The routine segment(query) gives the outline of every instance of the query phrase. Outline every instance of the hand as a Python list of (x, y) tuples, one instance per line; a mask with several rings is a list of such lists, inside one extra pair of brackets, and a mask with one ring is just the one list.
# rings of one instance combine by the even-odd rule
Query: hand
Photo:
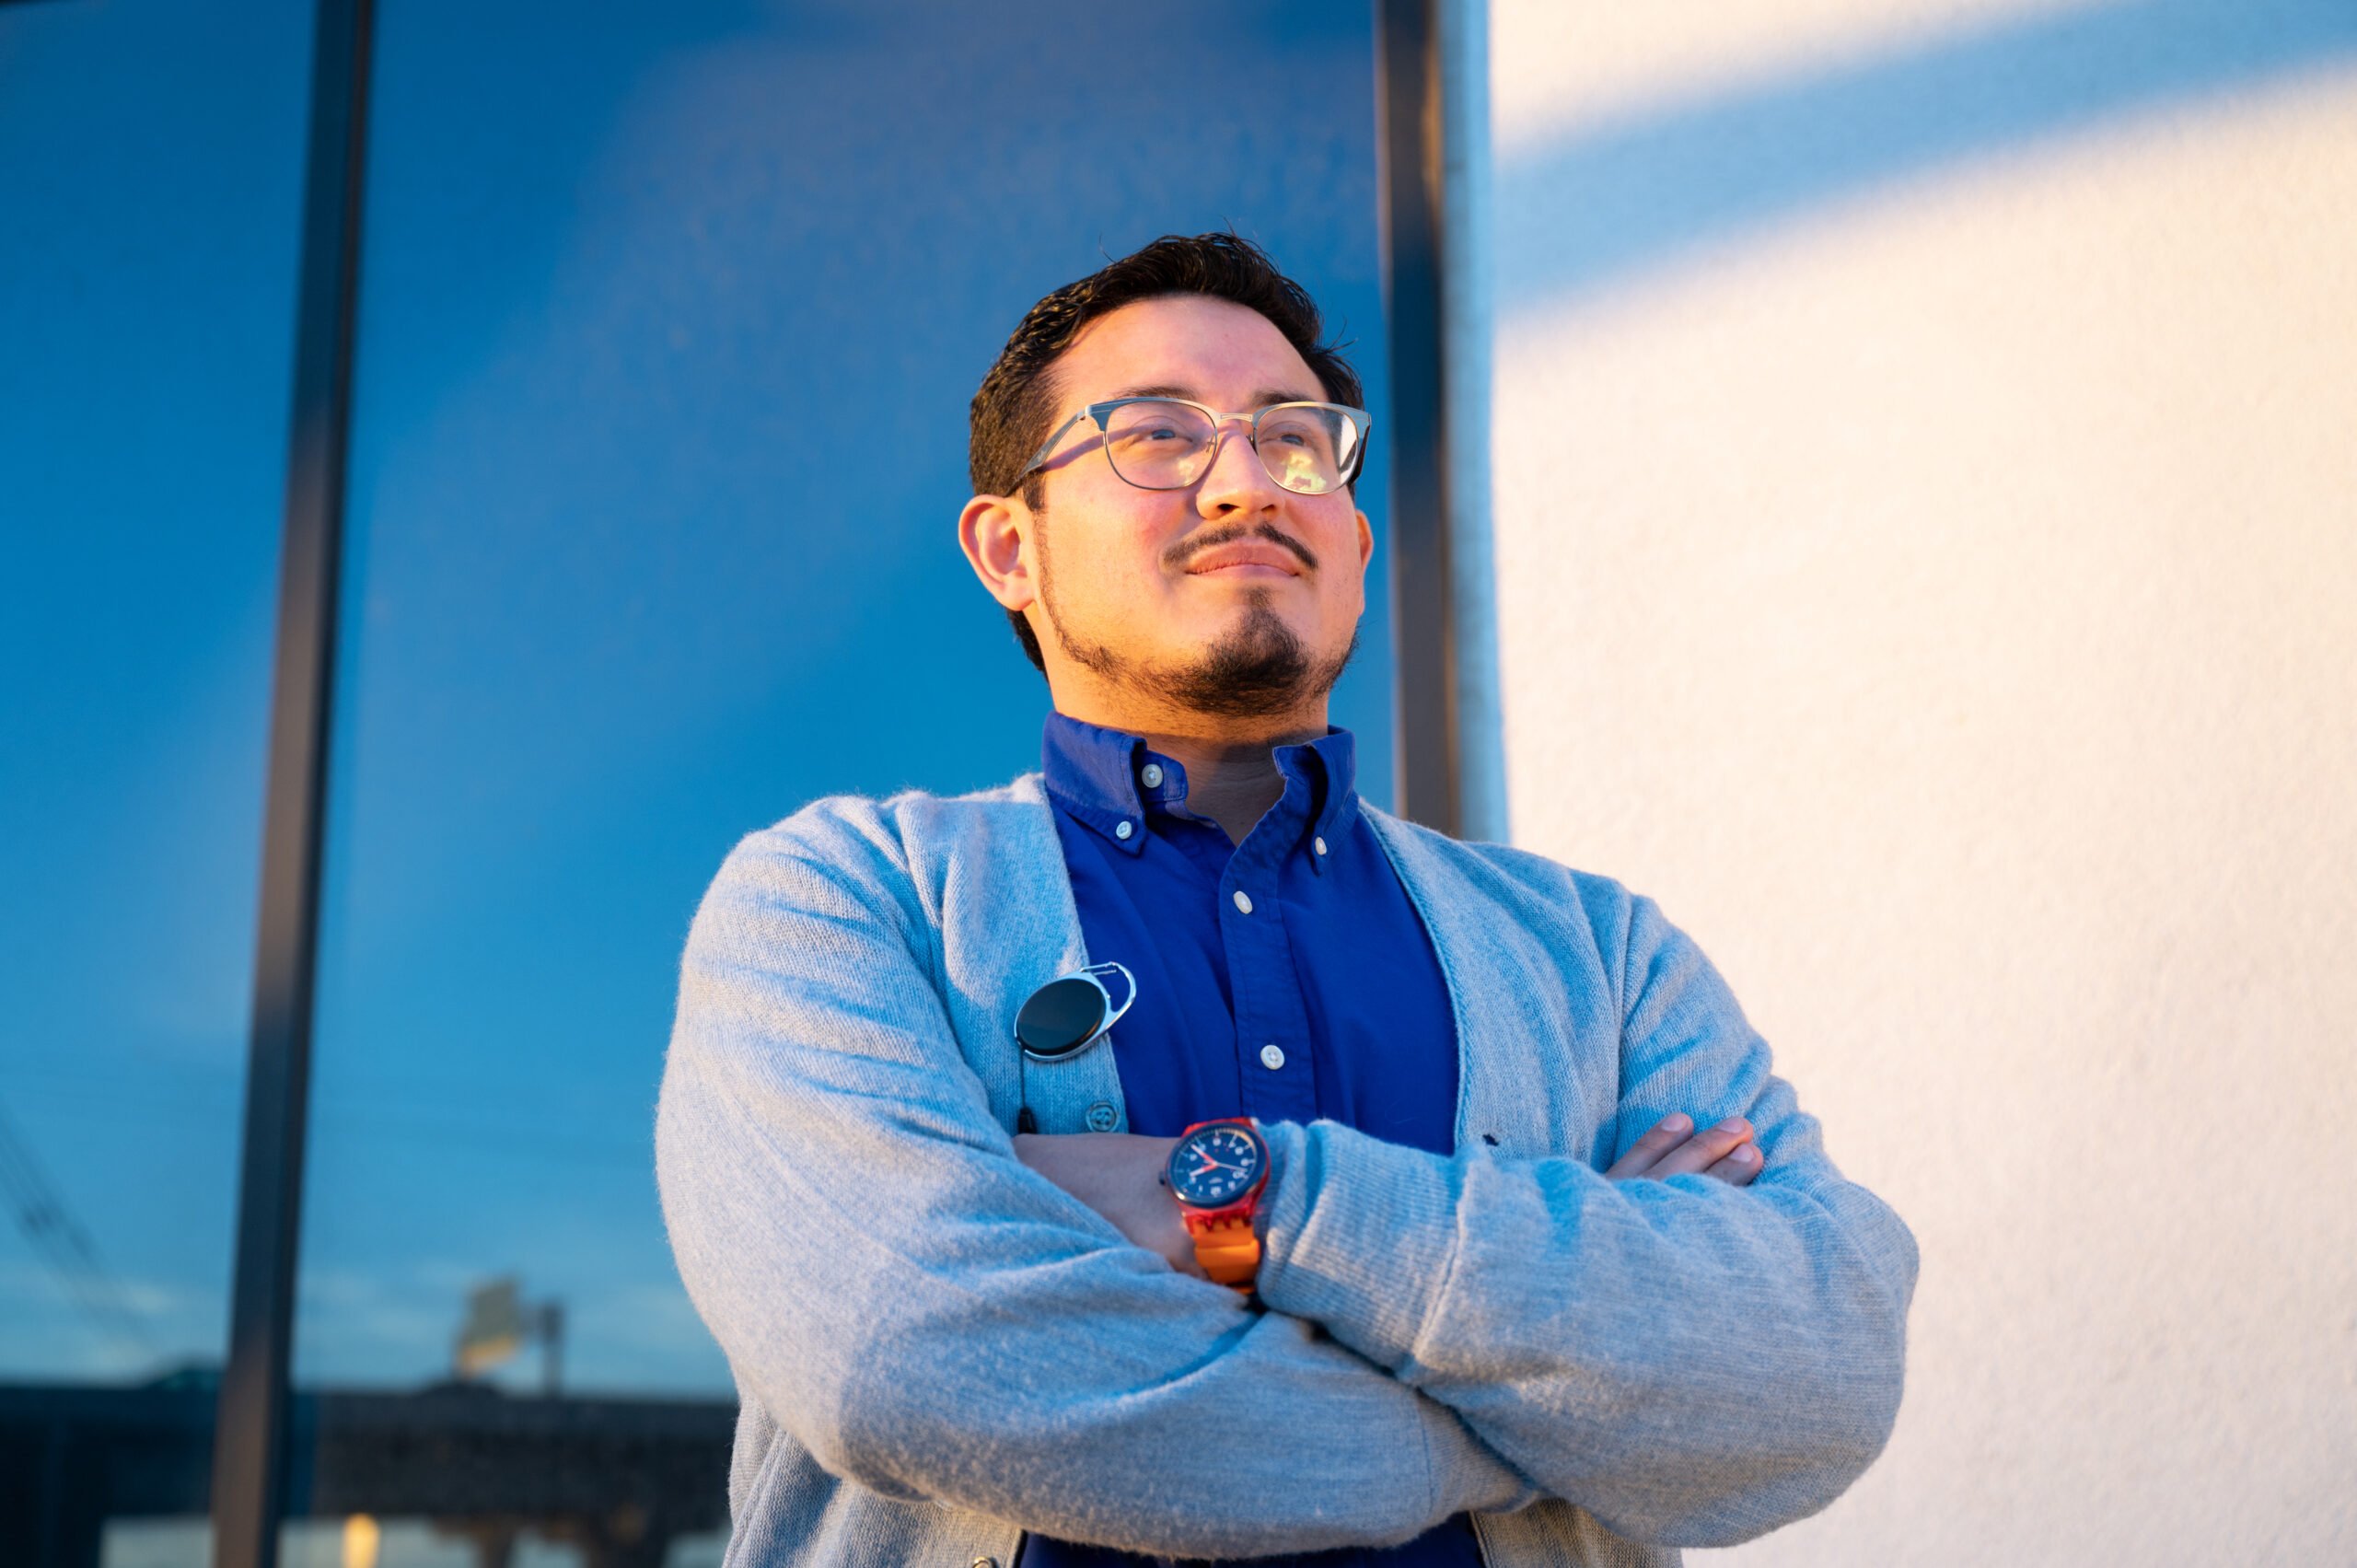
[(1104, 1216), (1132, 1243), (1164, 1258), (1176, 1271), (1204, 1278), (1175, 1197), (1163, 1183), (1164, 1171), (1178, 1140), (1125, 1133), (1079, 1133), (1054, 1135), (1018, 1133), (1012, 1139), (1017, 1159)]
[(1762, 1168), (1762, 1157), (1754, 1140), (1754, 1128), (1742, 1117), (1732, 1117), (1689, 1138), (1691, 1120), (1674, 1112), (1658, 1122), (1605, 1173), (1609, 1179), (1662, 1179), (1678, 1174), (1698, 1171), (1738, 1187), (1748, 1184)]

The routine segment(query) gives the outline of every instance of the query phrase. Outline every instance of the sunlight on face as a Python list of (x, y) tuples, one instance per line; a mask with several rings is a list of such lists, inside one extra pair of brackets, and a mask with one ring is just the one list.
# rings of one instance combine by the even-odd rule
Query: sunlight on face
[[(1331, 444), (1307, 445), (1278, 417), (1257, 455), (1240, 424), (1231, 423), (1213, 459), (1184, 488), (1144, 489), (1124, 481), (1097, 447), (1047, 470), (1035, 523), (1041, 602), (1062, 667), (1153, 701), (1204, 711), (1273, 713), (1321, 701), (1349, 655), (1364, 606), (1364, 575), (1372, 539), (1348, 489), (1321, 490), (1321, 455)], [(1329, 395), (1302, 355), (1265, 317), (1227, 301), (1184, 296), (1132, 303), (1090, 323), (1051, 369), (1058, 421), (1095, 401), (1131, 396), (1179, 397), (1213, 410), (1240, 412)]]

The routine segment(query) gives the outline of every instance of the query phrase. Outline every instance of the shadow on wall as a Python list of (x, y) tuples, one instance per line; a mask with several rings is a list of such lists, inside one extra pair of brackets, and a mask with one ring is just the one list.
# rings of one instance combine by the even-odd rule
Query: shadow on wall
[(2011, 23), (1898, 53), (1771, 81), (1586, 128), (1565, 143), (1500, 158), (1496, 170), (1497, 306), (1503, 314), (1597, 295), (1680, 256), (1927, 173), (2187, 100), (2221, 95), (2357, 56), (2357, 5), (2348, 0), (2136, 0)]

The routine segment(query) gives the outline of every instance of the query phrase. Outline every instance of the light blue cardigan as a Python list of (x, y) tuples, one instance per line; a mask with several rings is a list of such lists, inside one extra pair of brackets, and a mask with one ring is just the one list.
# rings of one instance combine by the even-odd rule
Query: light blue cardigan
[[(733, 1366), (743, 1401), (732, 1472), (729, 1566), (1011, 1563), (1023, 1529), (1152, 1552), (1222, 1558), (1403, 1539), (1469, 1510), (1492, 1565), (1677, 1563), (1679, 1547), (1741, 1542), (1827, 1506), (1877, 1457), (1898, 1411), (1917, 1247), (1892, 1209), (1840, 1175), (1721, 979), (1691, 941), (1620, 885), (1499, 845), (1460, 843), (1368, 807), (1367, 814), (1430, 931), (1449, 986), (1460, 1050), (1457, 1154), (1443, 1159), (1326, 1122), (1269, 1129), (1277, 1161), (1258, 1314), (1224, 1288), (1178, 1274), (1012, 1156), (1019, 1082), (1009, 1022), (1030, 990), (1086, 959), (1050, 810), (1036, 774), (974, 796), (825, 799), (738, 844), (694, 918), (656, 1128), (660, 1193), (681, 1278)], [(1668, 1111), (1753, 1121), (1765, 1167), (1747, 1189), (1698, 1175), (1613, 1183), (1599, 1173)], [(1111, 1049), (1028, 1072), (1043, 1132), (1078, 1132), (1123, 1103)]]

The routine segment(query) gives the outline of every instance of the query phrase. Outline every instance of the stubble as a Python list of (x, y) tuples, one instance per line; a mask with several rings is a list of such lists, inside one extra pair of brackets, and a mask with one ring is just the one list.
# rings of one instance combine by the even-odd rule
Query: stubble
[(1282, 715), (1330, 692), (1357, 650), (1360, 630), (1354, 625), (1349, 644), (1339, 655), (1320, 661), (1274, 608), (1270, 588), (1252, 588), (1246, 596), (1244, 615), (1191, 657), (1178, 664), (1144, 661), (1101, 642), (1085, 640), (1070, 632), (1055, 610), (1052, 557), (1043, 514), (1039, 537), (1041, 610), (1060, 647), (1075, 664), (1108, 680), (1185, 710), (1212, 717), (1257, 718)]

